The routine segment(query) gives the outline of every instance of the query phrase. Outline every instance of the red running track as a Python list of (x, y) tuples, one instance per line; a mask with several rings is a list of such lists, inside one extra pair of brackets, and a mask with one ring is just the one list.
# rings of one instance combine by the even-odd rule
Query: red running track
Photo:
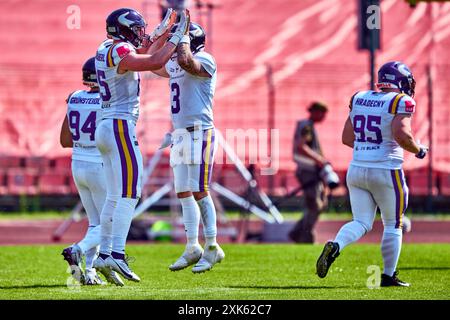
[[(52, 239), (52, 235), (55, 229), (61, 224), (62, 220), (51, 219), (53, 220), (40, 220), (36, 221), (16, 220), (0, 221), (0, 245), (5, 245), (48, 244), (55, 243)], [(405, 243), (450, 243), (450, 221), (441, 221), (413, 220), (412, 228), (412, 232), (406, 234), (403, 239)], [(345, 221), (320, 221), (316, 227), (317, 238), (315, 242), (322, 243), (333, 238)], [(62, 238), (61, 243), (73, 243), (81, 239), (87, 227), (87, 222), (84, 220), (72, 224)], [(380, 243), (382, 232), (382, 226), (380, 221), (376, 221), (373, 230), (359, 241), (362, 243)], [(264, 225), (262, 221), (251, 221), (249, 228), (252, 233), (262, 232)], [(228, 237), (223, 237), (222, 242), (231, 241)], [(237, 225), (237, 220), (232, 224)]]

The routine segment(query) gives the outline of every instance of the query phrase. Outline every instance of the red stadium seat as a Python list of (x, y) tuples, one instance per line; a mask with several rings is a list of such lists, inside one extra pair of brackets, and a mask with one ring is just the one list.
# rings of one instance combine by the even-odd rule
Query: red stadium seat
[[(413, 195), (428, 195), (429, 191), (428, 184), (428, 174), (426, 170), (413, 170), (405, 173), (407, 185), (408, 185), (410, 194)], [(436, 174), (433, 172), (432, 177), (433, 181), (432, 194), (437, 196), (438, 190), (436, 184)]]
[(440, 176), (440, 191), (442, 195), (449, 196), (450, 194), (450, 174), (448, 173), (441, 173)]
[(70, 156), (66, 156), (62, 157), (58, 157), (54, 159), (55, 167), (55, 168), (59, 169), (63, 169), (70, 170), (71, 168), (71, 163), (72, 161)]
[(25, 167), (28, 168), (36, 169), (40, 170), (44, 169), (48, 167), (50, 163), (50, 159), (43, 157), (28, 157), (26, 158), (25, 159)]
[(35, 195), (37, 192), (37, 183), (38, 171), (31, 169), (12, 169), (7, 171), (7, 185), (8, 193), (14, 195)]
[(4, 169), (11, 168), (18, 168), (23, 167), (23, 158), (11, 156), (0, 156), (0, 168)]
[(45, 173), (39, 176), (38, 191), (42, 194), (67, 194), (70, 192), (70, 188), (67, 182), (67, 176), (59, 172), (53, 172), (51, 173)]
[(4, 171), (0, 171), (0, 195), (5, 195), (7, 192), (6, 179), (6, 172)]

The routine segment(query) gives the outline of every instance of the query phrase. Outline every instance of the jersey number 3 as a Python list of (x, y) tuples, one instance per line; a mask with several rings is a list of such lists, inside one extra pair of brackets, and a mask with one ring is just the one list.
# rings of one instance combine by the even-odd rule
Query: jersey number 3
[[(81, 128), (81, 132), (84, 133), (89, 134), (90, 141), (95, 141), (96, 119), (96, 112), (92, 111), (88, 116), (85, 121)], [(69, 125), (71, 129), (73, 141), (78, 141), (80, 138), (80, 113), (77, 111), (70, 111), (69, 116)]]
[(180, 88), (178, 84), (174, 82), (171, 85), (171, 90), (173, 93), (172, 97), (173, 95), (172, 101), (173, 99), (174, 104), (171, 105), (171, 110), (172, 114), (176, 114), (180, 112), (181, 107), (180, 106)]
[[(363, 115), (355, 115), (353, 119), (353, 125), (356, 138), (358, 142), (367, 142), (377, 144), (381, 144), (383, 140), (382, 137), (382, 133), (380, 128), (381, 122), (381, 116), (375, 116), (371, 115), (367, 116), (367, 118)], [(366, 133), (372, 133), (372, 136), (366, 135)]]

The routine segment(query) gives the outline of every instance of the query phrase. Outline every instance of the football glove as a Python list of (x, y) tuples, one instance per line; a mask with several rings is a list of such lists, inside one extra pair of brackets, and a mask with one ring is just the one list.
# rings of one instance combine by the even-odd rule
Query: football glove
[(421, 146), (420, 147), (420, 151), (414, 156), (416, 157), (420, 159), (426, 158), (425, 157), (427, 154), (429, 149), (427, 148), (429, 147)]
[(189, 31), (190, 23), (190, 17), (189, 10), (185, 9), (187, 10), (182, 11), (180, 15), (180, 20), (177, 28), (170, 39), (169, 38), (169, 42), (173, 43), (174, 45), (178, 45), (178, 44), (186, 33)]
[(177, 13), (171, 8), (169, 8), (164, 18), (158, 26), (154, 29), (150, 35), (150, 41), (153, 42), (159, 38), (161, 36), (168, 31), (173, 24), (175, 22)]

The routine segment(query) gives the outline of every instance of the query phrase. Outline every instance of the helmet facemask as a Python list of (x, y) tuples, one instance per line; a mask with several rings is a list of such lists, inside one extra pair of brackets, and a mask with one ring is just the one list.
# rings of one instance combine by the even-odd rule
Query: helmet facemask
[(132, 43), (136, 48), (140, 48), (146, 35), (145, 32), (146, 24), (142, 25), (136, 25), (131, 27), (131, 31), (133, 32), (134, 36), (134, 42)]
[(121, 27), (120, 33), (119, 37), (123, 40), (130, 43), (131, 44), (136, 48), (140, 48), (145, 37), (145, 29), (146, 25), (135, 25), (129, 28), (125, 27)]

